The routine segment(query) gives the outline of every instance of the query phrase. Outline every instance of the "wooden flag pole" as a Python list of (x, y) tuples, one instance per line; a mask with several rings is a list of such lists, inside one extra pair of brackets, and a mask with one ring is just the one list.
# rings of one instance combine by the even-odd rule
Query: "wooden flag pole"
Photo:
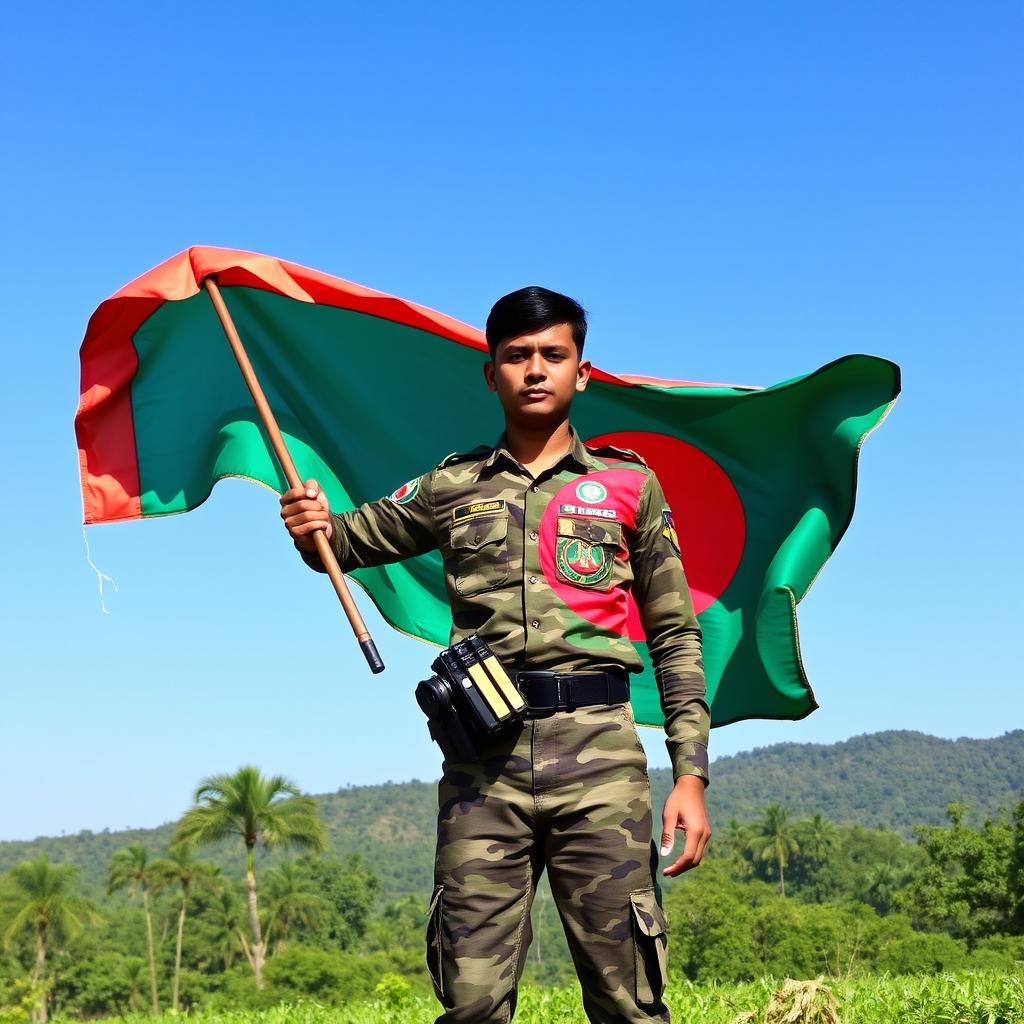
[[(276, 420), (253, 368), (218, 286), (210, 276), (203, 281), (233, 353), (253, 399), (289, 486), (300, 488), (304, 486), (282, 436)], [(354, 601), (330, 544), (322, 530), (318, 530), (313, 535), (316, 547), (363, 653), (372, 672), (379, 673), (385, 668), (359, 610)]]

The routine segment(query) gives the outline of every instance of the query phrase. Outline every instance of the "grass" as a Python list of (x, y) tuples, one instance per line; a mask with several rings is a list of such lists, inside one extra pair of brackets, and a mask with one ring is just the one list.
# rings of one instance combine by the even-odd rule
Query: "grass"
[[(867, 976), (849, 980), (796, 983), (768, 978), (749, 983), (720, 985), (671, 982), (666, 996), (674, 1021), (704, 1024), (1024, 1024), (1024, 983), (1019, 975), (985, 971), (927, 976)], [(413, 994), (404, 980), (391, 974), (379, 984), (377, 999), (332, 1008), (308, 1001), (261, 1011), (196, 1011), (185, 1015), (195, 1024), (433, 1024), (440, 1008), (433, 999)], [(578, 988), (554, 989), (522, 986), (515, 1021), (524, 1024), (578, 1024), (585, 1020)], [(129, 1024), (156, 1024), (158, 1018), (138, 1014), (112, 1019)]]

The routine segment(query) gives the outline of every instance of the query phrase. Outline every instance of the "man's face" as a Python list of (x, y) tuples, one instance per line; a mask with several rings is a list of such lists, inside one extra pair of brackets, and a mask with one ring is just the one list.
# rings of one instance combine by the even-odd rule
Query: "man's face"
[(508, 421), (528, 426), (537, 426), (550, 422), (556, 424), (566, 417), (573, 395), (584, 390), (589, 379), (591, 367), (590, 362), (579, 360), (570, 325), (565, 323), (554, 325), (542, 331), (504, 340), (497, 346), (493, 362), (484, 363), (484, 374), (489, 388), (497, 393)]

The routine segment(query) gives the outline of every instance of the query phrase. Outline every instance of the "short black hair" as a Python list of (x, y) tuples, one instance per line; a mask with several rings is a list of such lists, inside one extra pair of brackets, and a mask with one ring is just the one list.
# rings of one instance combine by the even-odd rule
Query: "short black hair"
[(501, 341), (544, 330), (557, 324), (566, 323), (570, 325), (579, 358), (581, 359), (587, 330), (587, 315), (585, 309), (575, 300), (565, 295), (540, 286), (528, 286), (505, 295), (495, 302), (487, 319), (485, 331), (488, 346), (492, 360)]

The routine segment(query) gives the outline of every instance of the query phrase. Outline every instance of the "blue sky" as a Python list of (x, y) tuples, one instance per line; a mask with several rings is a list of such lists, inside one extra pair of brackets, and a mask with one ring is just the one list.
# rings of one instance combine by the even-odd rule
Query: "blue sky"
[[(0, 839), (156, 824), (177, 817), (201, 776), (252, 761), (317, 793), (349, 784), (436, 777), (440, 760), (412, 695), (430, 650), (391, 632), (359, 594), (389, 672), (369, 677), (325, 580), (304, 568), (282, 531), (273, 494), (230, 480), (197, 512), (154, 522), (90, 527), (92, 559), (118, 583), (103, 615), (85, 552), (72, 421), (78, 394), (78, 347), (91, 310), (126, 281), (192, 243), (261, 250), (414, 300), (480, 326), (496, 296), (536, 282), (576, 295), (592, 314), (587, 354), (607, 370), (769, 385), (854, 351), (887, 356), (903, 366), (904, 396), (863, 449), (857, 512), (845, 539), (799, 609), (804, 660), (822, 708), (803, 722), (746, 722), (712, 732), (713, 756), (780, 741), (831, 741), (882, 728), (917, 729), (947, 737), (996, 735), (1024, 724), (1020, 671), (1022, 439), (1018, 408), (1024, 358), (1021, 5), (960, 4), (514, 5), (305, 5), (291, 12), (269, 5), (24, 5), (6, 12), (1, 53), (3, 354), (0, 400), (7, 476), (0, 597), (2, 704)], [(642, 729), (652, 766), (669, 764), (660, 732)]]

